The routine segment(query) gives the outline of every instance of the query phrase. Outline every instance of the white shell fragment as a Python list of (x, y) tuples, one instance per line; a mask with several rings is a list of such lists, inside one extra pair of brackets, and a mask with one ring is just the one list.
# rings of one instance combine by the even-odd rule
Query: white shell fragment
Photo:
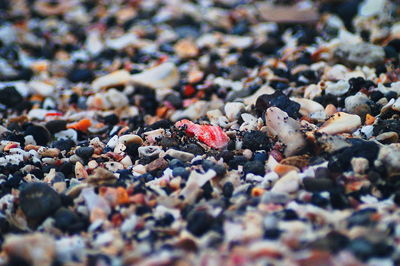
[(172, 88), (178, 83), (179, 79), (179, 72), (176, 66), (173, 63), (167, 62), (162, 64), (144, 71), (141, 73), (132, 75), (130, 79), (134, 84), (138, 84), (142, 85), (147, 86), (153, 89), (159, 89)]
[(329, 134), (346, 133), (351, 133), (361, 126), (361, 119), (358, 115), (354, 115), (343, 112), (338, 112), (328, 119), (318, 130), (318, 132), (323, 133)]

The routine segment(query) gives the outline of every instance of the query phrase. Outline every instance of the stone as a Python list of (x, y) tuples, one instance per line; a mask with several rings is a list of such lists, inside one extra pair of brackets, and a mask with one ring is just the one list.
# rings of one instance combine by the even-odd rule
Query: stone
[(334, 52), (335, 56), (339, 62), (351, 67), (356, 66), (364, 66), (362, 65), (373, 66), (384, 62), (385, 57), (385, 53), (383, 47), (375, 45), (368, 43), (359, 43), (355, 44), (343, 44), (337, 48)]
[(364, 93), (358, 93), (352, 96), (347, 97), (345, 100), (345, 107), (347, 112), (358, 115), (363, 120), (365, 120), (366, 114), (367, 114), (371, 113), (371, 109), (369, 105), (368, 104), (370, 100), (369, 99)]
[(266, 126), (267, 124), (269, 134), (273, 136), (277, 136), (286, 146), (284, 153), (285, 153), (285, 156), (289, 156), (294, 155), (302, 150), (306, 146), (306, 142), (304, 137), (300, 130), (300, 123), (293, 118), (289, 117), (287, 113), (276, 107), (269, 107), (266, 112)]
[(94, 152), (94, 148), (89, 146), (87, 147), (79, 147), (79, 148), (75, 150), (75, 154), (82, 158), (83, 159), (88, 159), (92, 156)]
[(128, 83), (131, 77), (130, 73), (128, 71), (124, 70), (118, 70), (103, 76), (96, 78), (91, 84), (92, 88), (96, 91), (98, 91), (103, 88), (108, 88), (116, 86), (124, 85)]
[(168, 167), (168, 162), (163, 158), (158, 158), (147, 165), (146, 168), (147, 172), (155, 171), (158, 170), (162, 170)]
[(298, 191), (300, 184), (300, 178), (297, 172), (295, 171), (290, 171), (290, 172), (286, 174), (282, 177), (276, 182), (270, 192), (287, 193), (293, 193)]
[(358, 115), (354, 115), (343, 112), (337, 112), (324, 123), (317, 131), (317, 132), (329, 134), (347, 133), (351, 133), (361, 126), (361, 119)]
[(20, 204), (21, 208), (28, 220), (38, 221), (42, 221), (53, 213), (59, 208), (61, 207), (61, 199), (58, 193), (45, 183), (39, 183), (36, 182), (23, 185), (20, 191)]
[(333, 183), (331, 179), (321, 177), (317, 178), (310, 178), (308, 177), (303, 179), (303, 185), (306, 191), (315, 192), (328, 191), (333, 188)]
[(177, 150), (173, 149), (168, 149), (165, 154), (180, 160), (185, 162), (190, 161), (194, 158), (194, 154), (187, 152)]

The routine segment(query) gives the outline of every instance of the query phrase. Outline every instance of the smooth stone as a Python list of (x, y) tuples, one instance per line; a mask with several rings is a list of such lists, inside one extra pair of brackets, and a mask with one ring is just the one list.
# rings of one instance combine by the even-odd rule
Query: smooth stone
[(177, 150), (173, 149), (168, 149), (165, 154), (180, 160), (183, 161), (190, 161), (194, 158), (194, 154), (187, 152)]
[(361, 126), (361, 119), (358, 115), (354, 115), (342, 112), (337, 112), (324, 123), (317, 131), (317, 132), (329, 134), (347, 133), (351, 133)]
[(333, 185), (333, 181), (327, 178), (308, 178), (308, 177), (303, 179), (303, 183), (305, 190), (312, 192), (328, 191), (328, 190), (332, 189)]
[(355, 44), (343, 44), (337, 48), (334, 52), (335, 57), (342, 63), (350, 67), (360, 65), (362, 66), (367, 65), (371, 66), (379, 64), (384, 62), (385, 57), (385, 53), (383, 47), (375, 45), (368, 43), (359, 43)]
[(355, 114), (361, 117), (362, 120), (365, 120), (366, 113), (367, 114), (371, 112), (370, 106), (369, 108), (368, 102), (370, 101), (368, 97), (363, 93), (357, 93), (356, 95), (350, 96), (345, 99), (345, 107), (348, 113)]
[(67, 121), (63, 120), (58, 120), (58, 119), (56, 120), (52, 120), (46, 123), (45, 126), (51, 134), (54, 134), (61, 131), (66, 130)]
[(244, 110), (245, 107), (243, 103), (235, 102), (229, 102), (225, 104), (224, 110), (226, 115), (230, 122), (238, 119), (241, 111)]
[(88, 159), (89, 158), (93, 155), (94, 151), (94, 148), (89, 146), (90, 147), (79, 147), (79, 148), (75, 150), (75, 154), (84, 159)]
[(278, 204), (286, 204), (290, 199), (289, 194), (284, 192), (279, 192), (265, 191), (261, 198), (261, 202), (265, 204), (271, 204), (269, 203)]
[(113, 72), (95, 79), (91, 84), (94, 90), (97, 91), (103, 88), (107, 88), (120, 85), (124, 85), (128, 83), (131, 77), (130, 73), (128, 71), (124, 70), (118, 70)]
[(276, 182), (270, 192), (289, 193), (293, 193), (298, 191), (300, 184), (300, 178), (297, 172), (295, 171), (291, 171), (282, 177)]
[(30, 183), (23, 185), (20, 191), (20, 205), (22, 210), (28, 219), (39, 221), (43, 220), (49, 216), (57, 210), (61, 205), (61, 199), (58, 193), (45, 183)]

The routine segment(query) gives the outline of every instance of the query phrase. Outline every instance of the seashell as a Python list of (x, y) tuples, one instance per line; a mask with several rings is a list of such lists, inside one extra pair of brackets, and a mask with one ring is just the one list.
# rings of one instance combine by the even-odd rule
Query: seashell
[(153, 89), (160, 89), (171, 88), (178, 84), (179, 78), (179, 72), (177, 68), (174, 64), (170, 62), (166, 62), (157, 66), (144, 71), (141, 73), (132, 75), (130, 79), (134, 84), (144, 85)]
[(337, 112), (324, 123), (317, 131), (317, 132), (329, 134), (346, 133), (351, 133), (361, 126), (361, 119), (358, 115), (354, 115), (342, 112)]
[(131, 77), (130, 73), (128, 71), (124, 70), (118, 70), (113, 72), (95, 79), (91, 84), (94, 90), (97, 91), (103, 88), (107, 88), (115, 86), (123, 85), (127, 84)]
[(198, 125), (188, 120), (184, 119), (175, 123), (175, 127), (181, 127), (185, 126), (186, 128), (185, 130), (187, 134), (196, 136), (200, 141), (204, 143), (213, 148), (219, 149), (226, 146), (230, 139), (226, 134), (219, 126), (203, 125)]
[(139, 136), (134, 134), (126, 134), (128, 135), (123, 135), (119, 137), (118, 142), (123, 144), (125, 145), (131, 143), (133, 143), (141, 145), (143, 143), (143, 139)]
[(266, 123), (268, 130), (269, 134), (276, 136), (286, 145), (285, 152), (285, 156), (289, 156), (294, 155), (300, 151), (304, 148), (306, 144), (305, 139), (303, 135), (300, 131), (300, 123), (293, 118), (289, 117), (287, 113), (276, 107), (269, 107), (266, 112)]

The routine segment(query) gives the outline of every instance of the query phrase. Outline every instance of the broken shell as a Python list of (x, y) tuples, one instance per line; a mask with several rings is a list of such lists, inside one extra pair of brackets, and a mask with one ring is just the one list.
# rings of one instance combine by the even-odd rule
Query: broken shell
[(98, 78), (93, 81), (91, 85), (92, 85), (93, 89), (97, 91), (103, 88), (107, 88), (120, 85), (125, 85), (129, 81), (131, 76), (129, 72), (125, 70), (119, 70)]
[(344, 133), (351, 133), (361, 126), (361, 119), (358, 115), (354, 115), (342, 112), (338, 112), (328, 119), (317, 131), (321, 133), (331, 134)]
[(143, 143), (143, 139), (139, 136), (134, 134), (126, 134), (128, 135), (123, 135), (119, 137), (118, 142), (123, 144), (125, 145), (131, 143), (133, 143), (141, 145)]
[(132, 75), (130, 80), (135, 83), (149, 87), (153, 89), (159, 89), (172, 88), (178, 83), (179, 79), (179, 72), (176, 66), (173, 63), (167, 62), (153, 68), (146, 70), (141, 73)]
[(304, 148), (306, 144), (305, 139), (303, 135), (300, 131), (300, 123), (292, 118), (288, 116), (288, 114), (280, 109), (276, 107), (269, 107), (266, 112), (266, 126), (267, 124), (269, 134), (276, 136), (286, 145), (285, 152), (284, 152), (286, 156), (294, 155), (300, 151)]
[(147, 146), (143, 147), (139, 147), (138, 150), (139, 156), (143, 158), (144, 157), (151, 157), (156, 156), (160, 154), (162, 150), (160, 147), (156, 146)]

